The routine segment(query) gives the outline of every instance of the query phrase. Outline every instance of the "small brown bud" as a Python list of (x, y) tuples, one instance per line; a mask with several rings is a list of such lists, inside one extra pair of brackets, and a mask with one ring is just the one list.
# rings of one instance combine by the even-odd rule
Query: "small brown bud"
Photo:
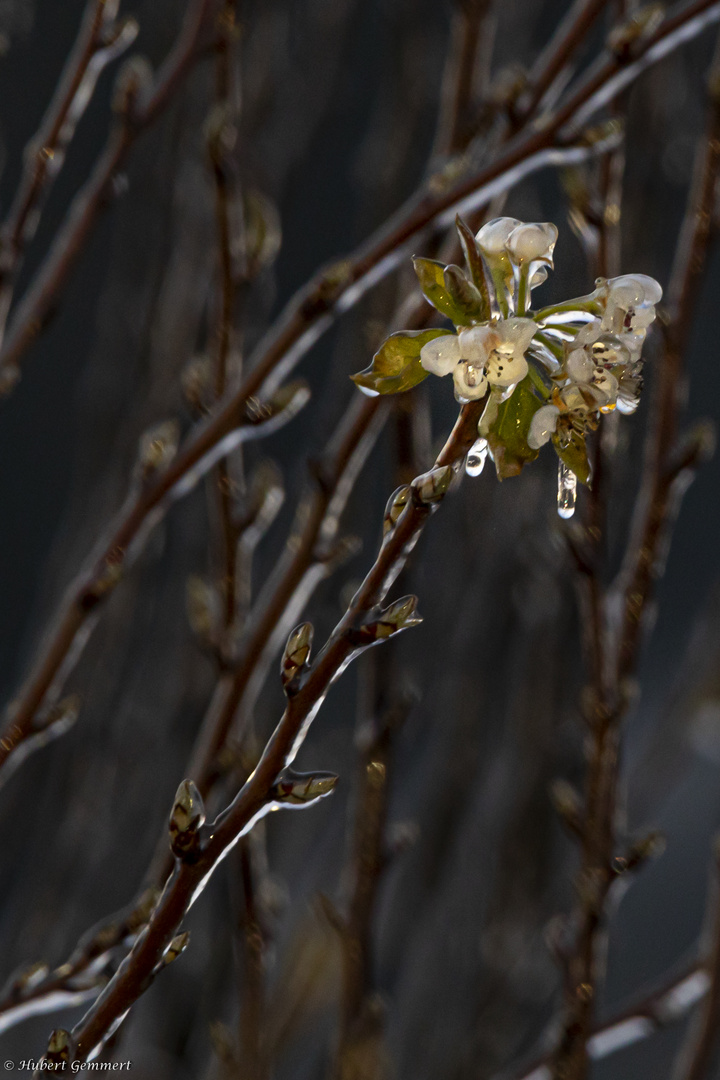
[(286, 770), (277, 781), (272, 790), (271, 795), (272, 801), (297, 805), (308, 805), (331, 794), (337, 783), (339, 776), (328, 772), (319, 772), (308, 774), (301, 774)]
[(198, 833), (205, 821), (205, 809), (201, 795), (193, 781), (187, 779), (182, 781), (178, 788), (169, 822), (171, 849), (178, 858), (186, 859), (197, 851)]
[(297, 691), (301, 675), (308, 668), (314, 632), (312, 623), (306, 622), (294, 629), (289, 636), (281, 663), (281, 679), (284, 691), (288, 696)]

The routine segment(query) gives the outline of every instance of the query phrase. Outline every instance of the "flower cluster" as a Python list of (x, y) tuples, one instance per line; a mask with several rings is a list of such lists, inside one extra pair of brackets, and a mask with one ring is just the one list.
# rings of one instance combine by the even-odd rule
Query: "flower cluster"
[(592, 294), (537, 310), (530, 308), (532, 290), (544, 281), (552, 264), (558, 229), (551, 223), (525, 223), (506, 216), (487, 222), (475, 236), (458, 217), (457, 224), (467, 269), (418, 257), (413, 262), (424, 296), (456, 328), (398, 332), (384, 342), (369, 368), (352, 378), (367, 393), (393, 393), (410, 389), (429, 375), (452, 376), (456, 398), (462, 403), (485, 400), (477, 431), (493, 460), (500, 479), (517, 473), (551, 440), (565, 472), (587, 484), (590, 475), (585, 437), (597, 427), (604, 412), (632, 413), (637, 406), (641, 387), (641, 349), (663, 292), (656, 281), (644, 275), (626, 275), (608, 280), (599, 278)]

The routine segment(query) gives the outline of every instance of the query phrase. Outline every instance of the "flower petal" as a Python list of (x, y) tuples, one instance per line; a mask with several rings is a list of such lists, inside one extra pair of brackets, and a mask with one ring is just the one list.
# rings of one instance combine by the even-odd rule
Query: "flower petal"
[(518, 264), (525, 264), (538, 260), (551, 265), (554, 248), (558, 237), (557, 227), (551, 223), (528, 223), (517, 226), (508, 237), (506, 244), (506, 248), (513, 261)]
[(505, 253), (505, 246), (508, 238), (515, 228), (524, 224), (517, 219), (506, 217), (500, 217), (488, 221), (479, 231), (476, 235), (476, 239), (479, 246), (486, 255), (495, 256)]
[(458, 338), (454, 335), (444, 335), (433, 339), (425, 344), (420, 351), (420, 361), (424, 369), (435, 375), (442, 376), (450, 374), (460, 361), (461, 355)]
[(487, 379), (491, 386), (506, 387), (519, 383), (528, 373), (528, 364), (523, 355), (516, 353), (510, 355), (497, 350), (490, 357), (486, 366)]
[(471, 361), (477, 364), (484, 365), (490, 352), (500, 341), (498, 333), (490, 326), (486, 324), (475, 326), (460, 330), (458, 337), (460, 355), (461, 359)]
[(538, 449), (548, 441), (556, 429), (560, 409), (553, 405), (545, 405), (536, 411), (531, 419), (527, 441), (531, 449)]
[(481, 398), (485, 395), (487, 388), (487, 380), (484, 368), (469, 361), (463, 361), (455, 367), (453, 374), (456, 398), (461, 402), (465, 402)]
[(538, 327), (534, 320), (520, 317), (513, 317), (498, 323), (497, 330), (499, 335), (504, 342), (511, 343), (516, 353), (524, 354), (528, 347)]

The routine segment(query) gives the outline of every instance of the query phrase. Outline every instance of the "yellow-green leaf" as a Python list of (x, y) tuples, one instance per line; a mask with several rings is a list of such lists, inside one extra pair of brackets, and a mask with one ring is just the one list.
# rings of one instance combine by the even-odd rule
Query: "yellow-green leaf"
[(532, 381), (529, 374), (517, 386), (509, 399), (498, 404), (493, 391), (481, 423), (481, 432), (487, 438), (493, 457), (499, 480), (520, 474), (524, 465), (538, 457), (538, 451), (528, 446), (527, 439), (532, 418), (543, 403), (533, 391)]
[(491, 315), (490, 292), (488, 283), (491, 279), (490, 271), (486, 266), (481, 252), (472, 231), (460, 217), (456, 215), (455, 223), (467, 265), (474, 283), (482, 297), (483, 311), (483, 319), (490, 319)]
[(429, 373), (421, 366), (420, 353), (423, 346), (432, 339), (450, 334), (449, 330), (438, 328), (420, 331), (402, 331), (392, 334), (383, 344), (373, 358), (372, 365), (350, 378), (365, 392), (371, 395), (400, 393), (408, 390), (422, 382)]
[(441, 313), (448, 317), (457, 326), (466, 325), (472, 321), (448, 289), (445, 274), (445, 267), (443, 263), (427, 258), (415, 257), (412, 262), (422, 291), (428, 301)]
[(556, 435), (553, 438), (553, 444), (559, 458), (577, 477), (580, 482), (585, 485), (589, 484), (591, 469), (588, 458), (585, 437), (580, 433), (573, 429), (571, 433), (569, 442), (563, 447)]

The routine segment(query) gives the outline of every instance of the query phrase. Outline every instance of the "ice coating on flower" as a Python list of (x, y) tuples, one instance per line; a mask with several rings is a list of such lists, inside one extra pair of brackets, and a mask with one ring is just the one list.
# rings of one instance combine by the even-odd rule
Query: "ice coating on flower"
[(488, 380), (486, 376), (484, 366), (472, 361), (463, 361), (454, 368), (453, 375), (456, 396), (460, 401), (465, 402), (481, 398), (485, 395), (488, 385)]
[(506, 249), (511, 259), (518, 265), (525, 265), (538, 261), (553, 266), (553, 252), (558, 236), (558, 231), (555, 225), (551, 223), (525, 223), (517, 226), (510, 234), (506, 242)]
[(560, 409), (556, 406), (551, 404), (543, 406), (534, 413), (531, 421), (527, 440), (530, 448), (537, 449), (547, 443), (556, 430)]
[(450, 374), (461, 359), (458, 337), (454, 335), (444, 335), (433, 339), (423, 346), (420, 353), (420, 361), (425, 370), (435, 375), (442, 376)]
[(617, 332), (626, 331), (642, 334), (655, 319), (655, 305), (662, 299), (662, 289), (658, 282), (646, 275), (625, 275), (611, 279), (606, 283), (607, 291), (606, 307), (602, 322), (603, 329)]
[(514, 317), (460, 329), (458, 336), (446, 335), (432, 340), (424, 345), (420, 354), (421, 365), (428, 371), (441, 377), (453, 373), (456, 397), (461, 401), (475, 400), (484, 396), (489, 386), (511, 391), (528, 373), (528, 365), (524, 355), (537, 329), (535, 322), (528, 318)]
[(505, 254), (507, 240), (515, 228), (524, 224), (517, 219), (509, 217), (500, 217), (489, 221), (476, 233), (476, 240), (484, 255), (491, 257)]

